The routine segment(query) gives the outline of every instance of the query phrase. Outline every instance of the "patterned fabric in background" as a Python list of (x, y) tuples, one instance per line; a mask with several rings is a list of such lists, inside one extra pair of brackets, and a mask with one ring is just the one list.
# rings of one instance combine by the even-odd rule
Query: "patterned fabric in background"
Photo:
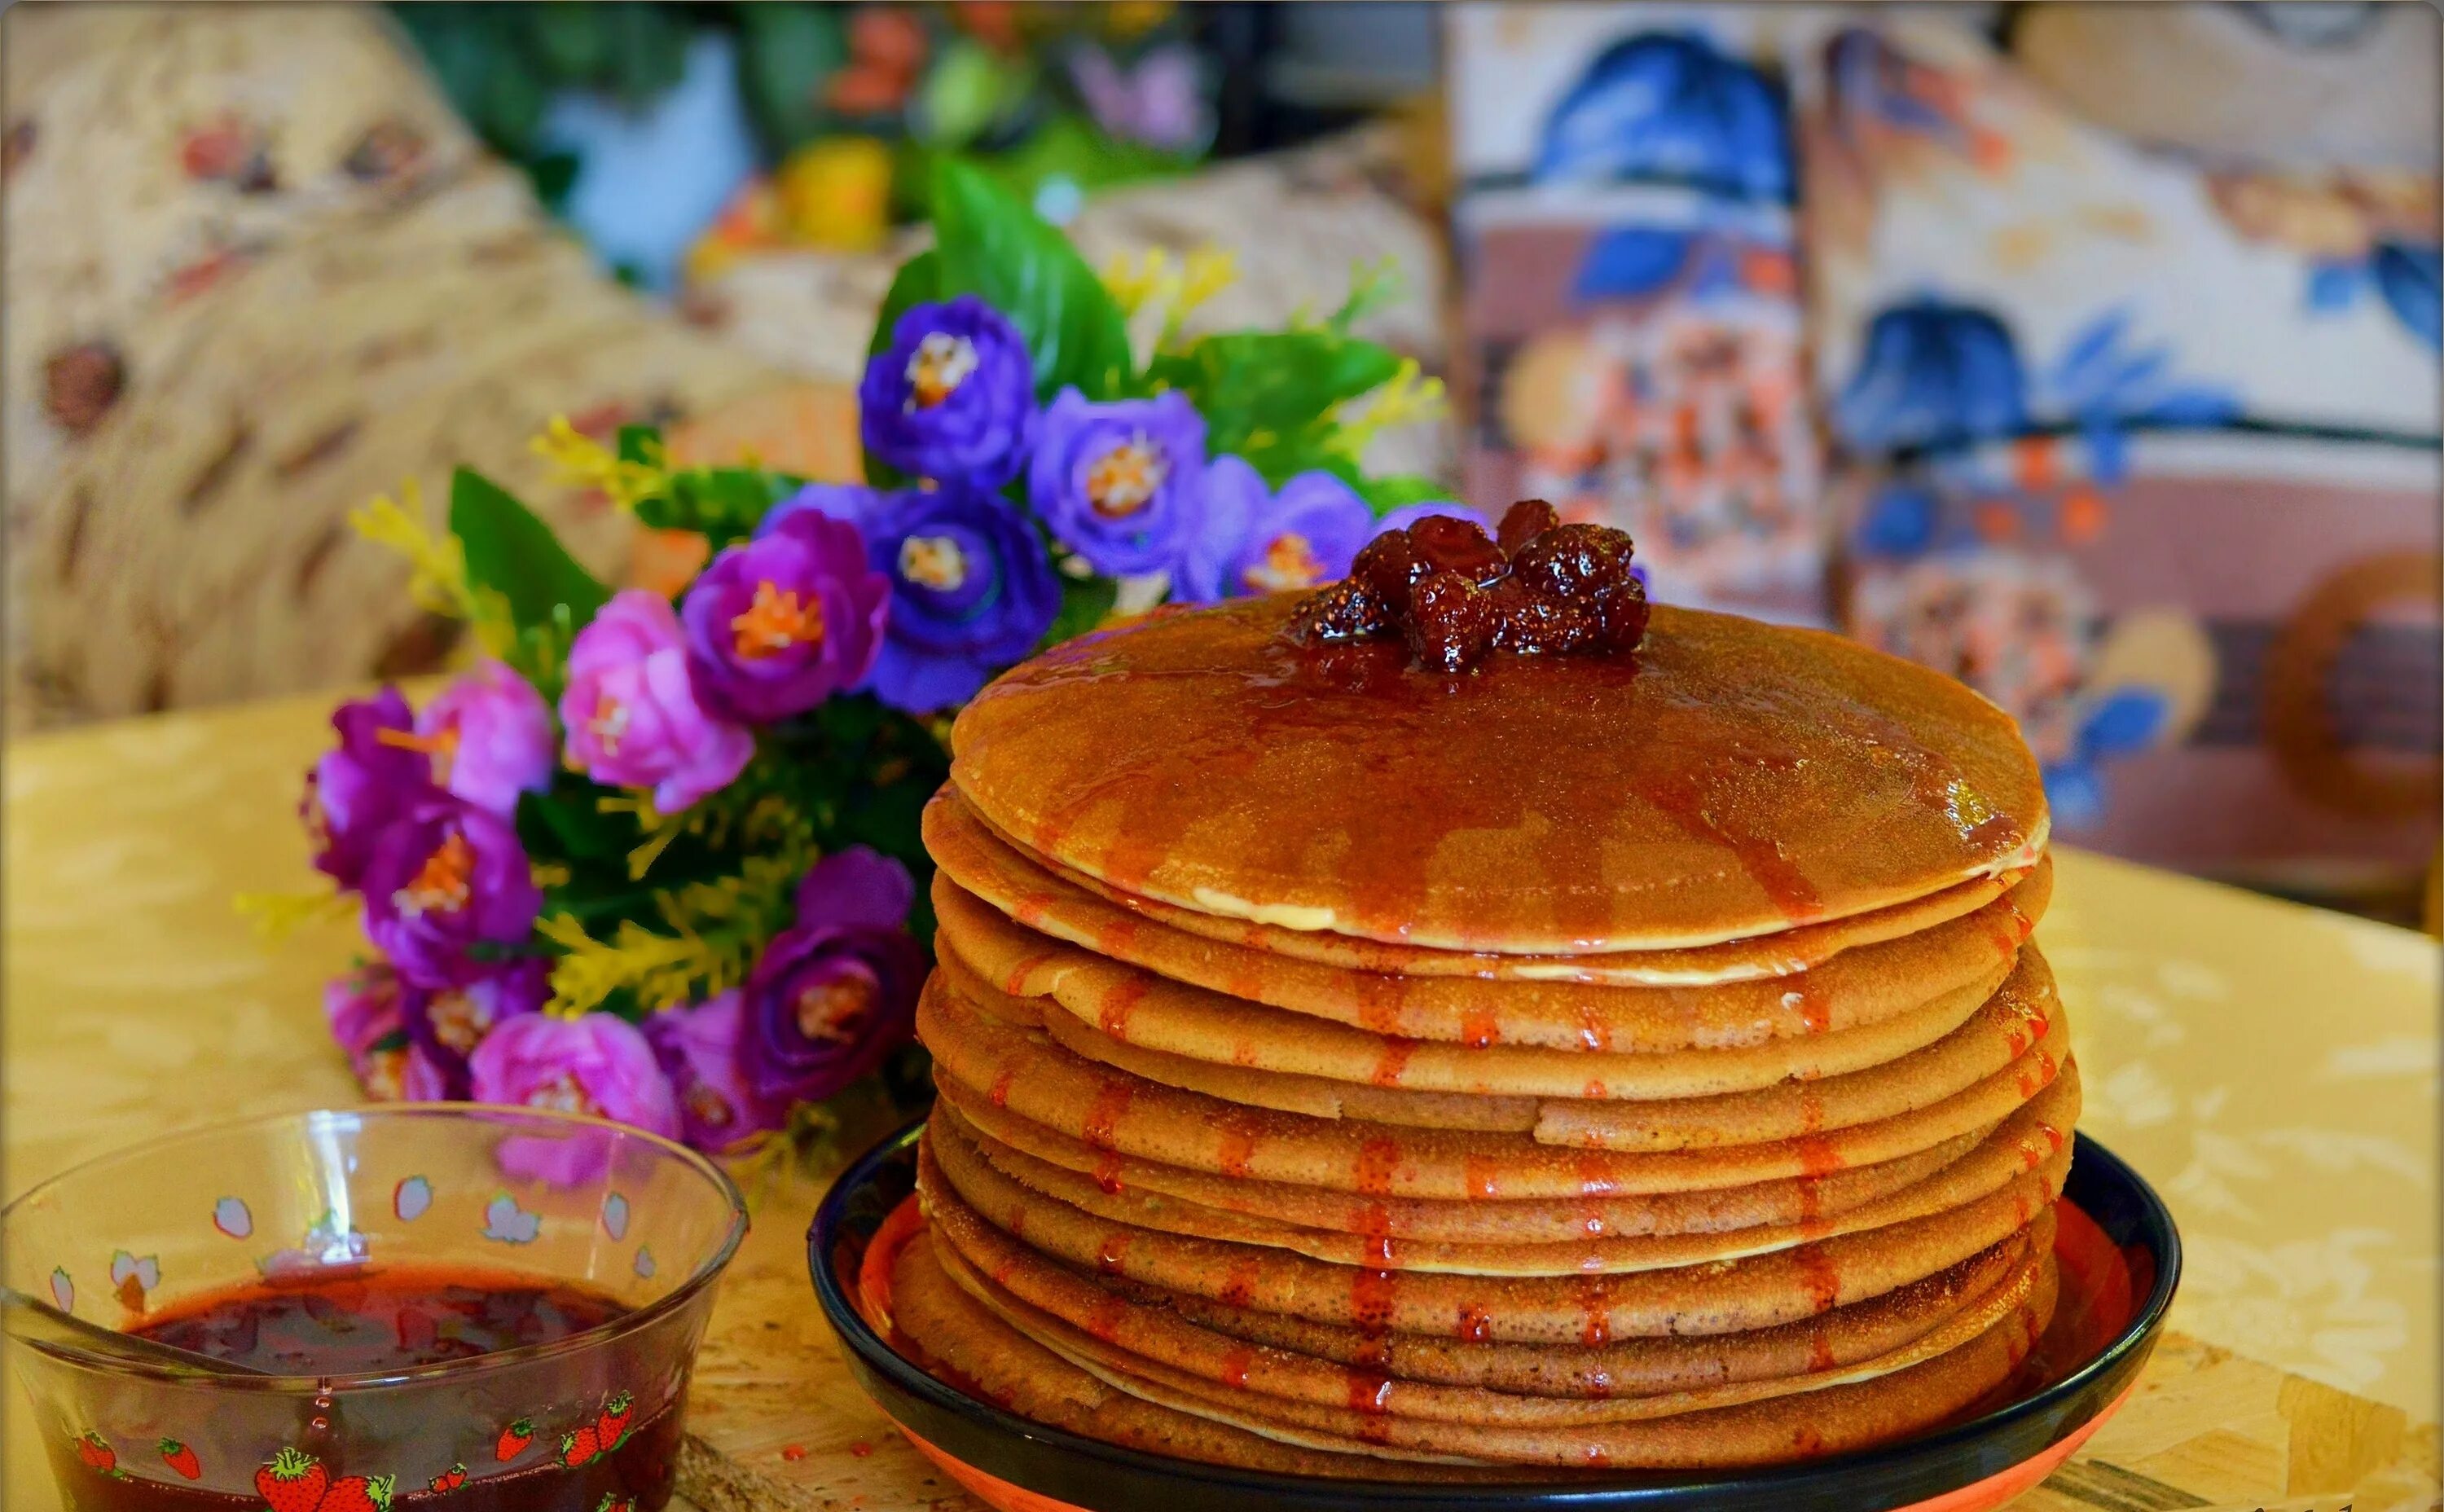
[(1473, 400), (1465, 472), (1471, 498), (1533, 496), (1632, 530), (1658, 598), (1837, 626), (1964, 678), (2018, 717), (2042, 761), (2063, 837), (2153, 862), (2314, 893), (2381, 894), (2434, 858), (2444, 655), (2438, 621), (2438, 196), (2432, 169), (2200, 166), (2082, 120), (2025, 79), (1982, 38), (1977, 12), (1630, 5), (1461, 5), (1447, 18), (1463, 300), (1460, 369)]
[(1819, 455), (1806, 401), (1792, 210), (1795, 181), (1786, 90), (1770, 60), (1777, 15), (1735, 8), (1465, 6), (1449, 18), (1458, 250), (1466, 286), (1460, 339), (1477, 422), (1465, 460), (1466, 496), (1484, 502), (1544, 496), (1566, 517), (1629, 528), (1660, 599), (1819, 623), (1826, 618)]
[(2435, 180), (2399, 172), (2214, 172), (2138, 150), (2070, 116), (1958, 28), (1880, 21), (1838, 26), (1793, 48), (1816, 385), (1835, 445), (1831, 496), (1846, 565), (1837, 611), (1852, 634), (1959, 674), (2016, 715), (2041, 758), (2063, 837), (2159, 863), (2321, 891), (2413, 874), (2433, 855), (2444, 639), (2437, 628), (2438, 251)]

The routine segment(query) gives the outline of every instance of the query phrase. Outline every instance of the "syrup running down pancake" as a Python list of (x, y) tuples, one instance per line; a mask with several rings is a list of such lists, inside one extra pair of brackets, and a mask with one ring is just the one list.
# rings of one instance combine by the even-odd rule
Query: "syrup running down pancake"
[[(2035, 763), (2006, 716), (1957, 683), (1833, 636), (1676, 609), (1645, 607), (1620, 577), (1627, 547), (1570, 526), (1613, 596), (1574, 607), (1508, 581), (1556, 527), (1529, 510), (1520, 542), (1430, 541), (1390, 552), (1320, 610), (1287, 596), (1150, 617), (1062, 645), (989, 686), (954, 722), (952, 782), (927, 807), (938, 960), (917, 1011), (940, 1097), (918, 1155), (925, 1234), (895, 1262), (896, 1327), (928, 1367), (1037, 1421), (1191, 1459), (1342, 1477), (1524, 1482), (1611, 1469), (1739, 1466), (1844, 1451), (1940, 1426), (2009, 1378), (2046, 1329), (2055, 1305), (2054, 1221), (2081, 1097), (2067, 1009), (2031, 936), (2049, 901), (2048, 821)], [(1502, 615), (1542, 615), (1567, 631), (1551, 655)], [(1453, 588), (1454, 562), (1491, 587)]]

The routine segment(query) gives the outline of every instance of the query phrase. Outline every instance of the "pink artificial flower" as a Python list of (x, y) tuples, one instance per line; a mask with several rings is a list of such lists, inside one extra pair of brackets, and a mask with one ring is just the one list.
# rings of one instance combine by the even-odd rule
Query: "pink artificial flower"
[(640, 1030), (617, 1015), (598, 1012), (572, 1019), (539, 1013), (520, 1014), (496, 1024), (475, 1047), (470, 1059), (471, 1086), (475, 1100), (583, 1114), (633, 1124), (670, 1138), (679, 1134), (678, 1105), (673, 1088)]
[(559, 703), (568, 763), (598, 782), (616, 786), (651, 787), (656, 807), (665, 814), (677, 812), (733, 780), (754, 753), (753, 738), (745, 727), (709, 712), (694, 687), (682, 628), (668, 601), (645, 590), (629, 589), (616, 595), (576, 636), (567, 662), (568, 682)]
[(502, 662), (488, 659), (435, 696), (417, 717), (416, 730), (430, 751), (435, 781), (464, 801), (507, 818), (513, 814), (521, 792), (543, 790), (549, 785), (554, 750), (550, 710), (533, 687)]
[(692, 1006), (656, 1014), (643, 1024), (643, 1031), (672, 1080), (680, 1109), (684, 1137), (690, 1145), (709, 1152), (725, 1152), (757, 1134), (782, 1126), (787, 1107), (759, 1097), (748, 1081), (741, 1060), (740, 1042), (745, 1023), (743, 995), (734, 987)]
[[(614, 1014), (597, 1012), (571, 1019), (538, 1013), (521, 1014), (494, 1026), (469, 1058), (472, 1100), (582, 1114), (626, 1122), (668, 1138), (679, 1137), (680, 1120), (676, 1095), (640, 1030)], [(522, 1135), (504, 1140), (496, 1155), (505, 1172), (566, 1188), (596, 1180), (608, 1170), (616, 1138), (597, 1130), (579, 1129), (563, 1137)]]

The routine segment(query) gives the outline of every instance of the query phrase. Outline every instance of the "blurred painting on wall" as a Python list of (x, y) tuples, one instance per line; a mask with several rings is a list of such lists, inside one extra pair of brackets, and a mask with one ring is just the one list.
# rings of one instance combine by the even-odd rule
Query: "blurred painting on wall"
[(2066, 839), (2164, 864), (2332, 897), (2414, 878), (2435, 855), (2444, 635), (2438, 632), (2438, 224), (2433, 167), (2259, 165), (2238, 156), (2149, 150), (2078, 116), (1971, 30), (1920, 18), (1857, 18), (1793, 51), (1815, 380), (1832, 441), (1829, 496), (1841, 534), (1840, 619), (1861, 638), (1954, 673), (2016, 715), (2044, 764), (2058, 832)]
[(1794, 231), (1797, 183), (1777, 47), (1795, 13), (1734, 7), (1484, 5), (1455, 6), (1447, 19), (1458, 262), (1464, 283), (1459, 363), (1474, 425), (1464, 462), (1468, 498), (1546, 497), (1567, 518), (1630, 529), (1659, 599), (1810, 623), (1827, 618), (1819, 458), (1807, 406)]

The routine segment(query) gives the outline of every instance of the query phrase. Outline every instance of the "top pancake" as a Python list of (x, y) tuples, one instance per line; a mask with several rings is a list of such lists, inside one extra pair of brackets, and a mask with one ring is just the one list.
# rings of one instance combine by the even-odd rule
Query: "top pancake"
[(1660, 607), (1636, 656), (1496, 656), (1476, 673), (1449, 677), (1410, 667), (1398, 642), (1309, 649), (1282, 635), (1297, 599), (1278, 596), (1148, 618), (1066, 643), (1005, 674), (968, 705), (953, 728), (953, 783), (993, 828), (1056, 867), (1176, 908), (1282, 927), (1450, 950), (1553, 954), (1700, 947), (1882, 909), (2032, 861), (2048, 824), (2037, 768), (2008, 716), (1955, 681), (1833, 636)]

